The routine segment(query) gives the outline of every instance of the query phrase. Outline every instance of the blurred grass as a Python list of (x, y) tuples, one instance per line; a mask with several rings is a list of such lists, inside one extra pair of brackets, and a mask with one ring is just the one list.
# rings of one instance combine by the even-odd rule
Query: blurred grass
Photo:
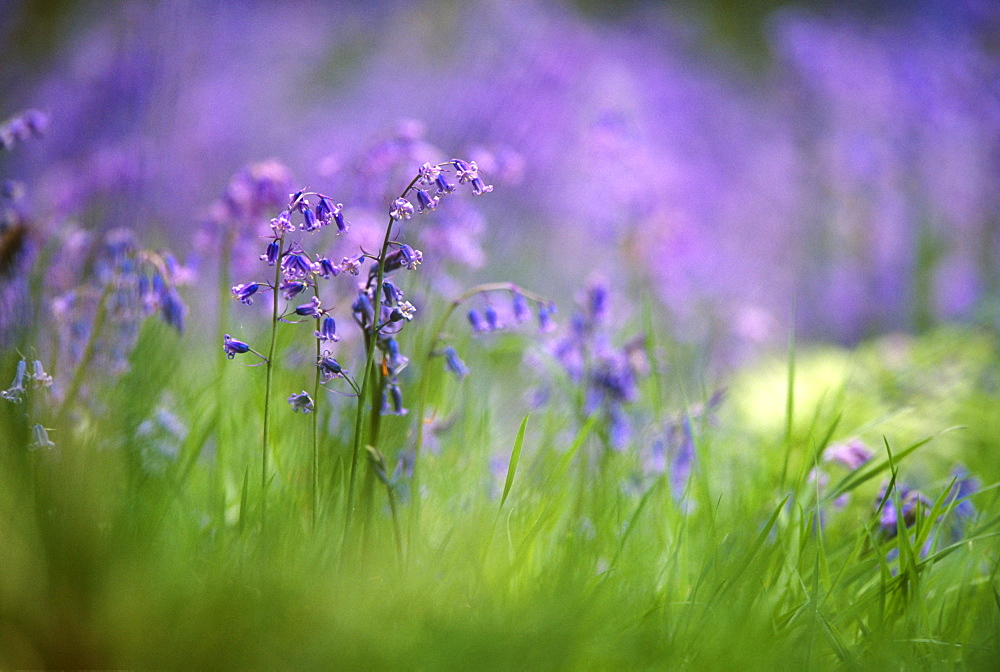
[[(686, 399), (672, 373), (645, 384), (664, 396), (634, 410), (648, 421), (633, 453), (598, 455), (597, 427), (580, 427), (556, 400), (519, 427), (534, 374), (518, 365), (517, 337), (501, 337), (495, 344), (457, 341), (474, 373), (461, 383), (435, 372), (429, 397), (437, 419), (456, 418), (424, 457), (422, 523), (402, 566), (397, 562), (385, 493), (376, 489), (374, 521), (364, 542), (341, 559), (340, 499), (328, 495), (316, 533), (308, 528), (308, 422), (279, 406), (280, 468), (267, 507), (274, 524), (263, 535), (252, 523), (259, 449), (261, 369), (230, 367), (219, 398), (214, 361), (219, 349), (148, 323), (128, 373), (107, 389), (109, 412), (72, 436), (58, 436), (58, 454), (3, 452), (0, 516), (0, 666), (29, 668), (336, 669), (626, 669), (647, 668), (831, 669), (847, 667), (909, 669), (993, 669), (1000, 658), (1000, 609), (997, 602), (1000, 507), (995, 489), (972, 497), (979, 512), (958, 548), (921, 559), (919, 541), (950, 529), (950, 515), (921, 518), (896, 559), (885, 559), (897, 542), (879, 538), (873, 512), (874, 493), (890, 471), (854, 487), (845, 509), (825, 508), (823, 531), (817, 530), (819, 491), (806, 477), (824, 443), (859, 436), (879, 451), (884, 439), (893, 449), (895, 477), (937, 500), (948, 489), (950, 468), (961, 460), (987, 485), (1000, 481), (996, 459), (998, 344), (993, 334), (949, 327), (918, 338), (891, 336), (852, 350), (800, 347), (795, 355), (794, 415), (786, 437), (787, 356), (735, 375), (716, 423), (694, 422), (697, 461), (686, 504), (676, 501), (663, 475), (641, 476), (641, 451), (664, 418), (702, 399)], [(351, 400), (330, 396), (338, 411), (321, 418), (328, 431), (322, 462), (328, 493), (339, 487), (349, 441)], [(164, 455), (138, 425), (166, 397), (189, 427), (177, 456)], [(382, 448), (390, 462), (409, 440), (408, 418), (386, 418)], [(214, 441), (227, 441), (227, 506), (220, 512), (213, 455)], [(299, 389), (302, 371), (280, 368), (278, 389)], [(240, 489), (246, 472), (251, 523), (240, 529)], [(906, 447), (956, 424), (965, 428), (941, 435), (899, 460)], [(490, 457), (514, 464), (517, 474), (492, 475)], [(159, 454), (169, 468), (156, 470), (138, 456)], [(786, 448), (790, 457), (786, 487), (779, 487)], [(847, 472), (828, 465), (833, 485)]]

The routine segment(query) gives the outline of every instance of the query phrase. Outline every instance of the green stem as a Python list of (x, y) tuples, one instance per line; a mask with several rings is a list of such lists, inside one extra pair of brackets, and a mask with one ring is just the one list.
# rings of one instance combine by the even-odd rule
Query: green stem
[(266, 516), (266, 495), (268, 479), (268, 450), (270, 443), (270, 407), (273, 376), (273, 364), (276, 347), (279, 299), (279, 288), (281, 277), (281, 261), (284, 251), (284, 237), (279, 238), (279, 249), (278, 260), (275, 264), (275, 271), (274, 284), (272, 290), (272, 313), (270, 342), (267, 358), (265, 363), (266, 375), (262, 443), (261, 512), (261, 530), (264, 531)]
[[(216, 449), (217, 493), (220, 509), (220, 521), (224, 523), (226, 506), (225, 450), (228, 437), (221, 434), (228, 431), (228, 405), (223, 402), (227, 397), (225, 380), (226, 362), (220, 357), (216, 380), (217, 387), (216, 430), (217, 436)], [(217, 308), (218, 326), (216, 334), (225, 333), (229, 320), (229, 303), (231, 299), (231, 289), (229, 285), (229, 279), (231, 268), (232, 250), (235, 239), (235, 230), (229, 228), (223, 235), (218, 282), (219, 304)]]
[(421, 376), (416, 409), (417, 430), (414, 448), (414, 460), (411, 481), (411, 502), (409, 529), (409, 541), (408, 548), (413, 549), (413, 541), (419, 521), (420, 512), (419, 473), (420, 457), (424, 441), (426, 403), (429, 392), (430, 368), (430, 361), (433, 357), (437, 346), (444, 336), (444, 328), (454, 311), (471, 297), (481, 293), (496, 291), (508, 291), (522, 296), (538, 303), (549, 303), (544, 297), (525, 290), (514, 283), (505, 282), (487, 283), (474, 286), (450, 302), (435, 326), (429, 343), (422, 357), (421, 368)]
[[(319, 452), (318, 433), (319, 411), (320, 375), (319, 366), (315, 366), (314, 387), (313, 395), (314, 405), (312, 423), (312, 470), (311, 477), (312, 529), (316, 528), (319, 504)], [(316, 337), (316, 356), (318, 361), (321, 356), (321, 340)], [(316, 321), (317, 332), (321, 326), (321, 318), (317, 316)]]
[[(363, 443), (362, 438), (366, 392), (368, 391), (374, 363), (374, 355), (379, 325), (379, 309), (385, 273), (385, 261), (391, 238), (394, 220), (390, 215), (380, 252), (376, 260), (377, 268), (376, 282), (373, 300), (373, 315), (370, 330), (366, 335), (366, 351), (364, 371), (362, 377), (355, 421), (355, 428), (348, 487), (345, 529), (345, 535), (349, 532), (354, 506), (354, 492), (358, 459)], [(416, 175), (398, 197), (403, 199), (420, 178)]]
[(115, 278), (104, 287), (98, 303), (88, 339), (66, 395), (56, 416), (56, 426), (63, 426), (66, 417), (79, 392), (87, 371), (96, 351), (96, 347), (107, 313), (107, 302), (112, 292)]

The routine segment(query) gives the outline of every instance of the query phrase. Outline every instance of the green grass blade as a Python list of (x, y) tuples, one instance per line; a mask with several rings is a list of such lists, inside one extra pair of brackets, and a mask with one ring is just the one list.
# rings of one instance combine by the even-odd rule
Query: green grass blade
[(498, 514), (503, 507), (511, 490), (521, 452), (523, 446), (526, 427), (530, 414), (523, 418), (518, 431), (508, 466), (506, 478), (498, 510)]

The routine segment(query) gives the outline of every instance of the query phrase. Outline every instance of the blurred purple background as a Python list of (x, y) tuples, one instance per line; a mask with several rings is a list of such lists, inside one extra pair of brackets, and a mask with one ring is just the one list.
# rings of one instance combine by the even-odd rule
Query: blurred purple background
[[(443, 230), (465, 279), (512, 279), (566, 301), (596, 272), (611, 280), (619, 296), (657, 298), (682, 339), (714, 338), (737, 348), (784, 341), (793, 307), (800, 335), (848, 343), (891, 329), (919, 330), (945, 319), (995, 319), (1000, 237), (1000, 3), (972, 0), (810, 5), (769, 3), (770, 10), (751, 13), (739, 3), (615, 3), (402, 1), (381, 3), (163, 2), (146, 3), (0, 2), (0, 118), (33, 106), (53, 117), (48, 136), (0, 159), (1, 176), (26, 181), (35, 220), (51, 228), (70, 218), (93, 230), (128, 225), (187, 258), (212, 205), (241, 166), (273, 157), (289, 165), (299, 185), (329, 191), (351, 209), (350, 194), (372, 208), (404, 184), (370, 183), (372, 193), (362, 195), (366, 166), (375, 169), (388, 148), (418, 166), (425, 140), (446, 155), (476, 158), (496, 190)], [(198, 271), (211, 276), (211, 256), (201, 252)]]

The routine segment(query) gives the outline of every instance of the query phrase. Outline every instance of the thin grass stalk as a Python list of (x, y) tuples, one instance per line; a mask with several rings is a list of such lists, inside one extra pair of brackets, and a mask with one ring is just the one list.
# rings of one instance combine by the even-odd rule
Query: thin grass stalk
[[(225, 359), (220, 359), (216, 379), (216, 432), (217, 436), (216, 449), (216, 480), (217, 494), (220, 511), (220, 521), (225, 521), (226, 497), (226, 440), (221, 434), (228, 426), (228, 405), (222, 402), (227, 398), (226, 389), (226, 372)], [(230, 228), (225, 231), (221, 246), (218, 285), (219, 304), (217, 308), (218, 327), (216, 334), (224, 333), (229, 322), (230, 312), (231, 289), (229, 285), (233, 246), (235, 239), (235, 231)]]
[(94, 319), (83, 354), (72, 379), (66, 395), (56, 416), (56, 425), (62, 427), (67, 415), (79, 392), (87, 371), (96, 351), (96, 345), (107, 315), (107, 302), (113, 290), (114, 283), (116, 278), (106, 284), (99, 300)]

